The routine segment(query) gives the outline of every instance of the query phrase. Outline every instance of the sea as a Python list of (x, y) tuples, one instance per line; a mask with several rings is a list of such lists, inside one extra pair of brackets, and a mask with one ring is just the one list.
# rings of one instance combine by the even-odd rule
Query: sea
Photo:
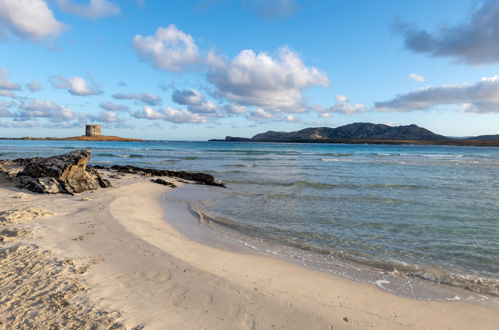
[(92, 150), (91, 164), (107, 166), (116, 164), (209, 173), (226, 184), (227, 188), (188, 185), (167, 195), (165, 203), (184, 205), (190, 215), (182, 218), (183, 224), (174, 224), (189, 237), (189, 231), (213, 243), (213, 236), (240, 246), (243, 253), (257, 253), (292, 261), (307, 267), (375, 285), (386, 291), (417, 299), (469, 301), (499, 308), (499, 148), (448, 146), (318, 144), (163, 141), (134, 142), (46, 141), (0, 140), (0, 160), (55, 155), (79, 149)]

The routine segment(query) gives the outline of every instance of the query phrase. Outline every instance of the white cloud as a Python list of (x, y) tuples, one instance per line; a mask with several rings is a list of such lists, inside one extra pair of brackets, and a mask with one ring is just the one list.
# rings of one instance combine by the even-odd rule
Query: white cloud
[(189, 111), (195, 113), (212, 114), (216, 113), (219, 107), (214, 104), (210, 101), (206, 101), (202, 94), (196, 90), (192, 89), (186, 90), (175, 90), (172, 96), (172, 100), (178, 104), (187, 105)]
[(4, 108), (0, 107), (0, 117), (12, 117), (13, 115), (9, 110)]
[(130, 94), (122, 93), (118, 93), (111, 96), (115, 99), (128, 100), (137, 100), (149, 105), (158, 105), (160, 104), (162, 100), (161, 99), (158, 95), (150, 93), (134, 93)]
[(161, 120), (165, 118), (165, 116), (163, 113), (156, 111), (151, 107), (149, 106), (144, 106), (142, 110), (143, 111), (136, 112), (132, 115), (133, 117), (142, 119), (155, 120)]
[(208, 115), (209, 114), (215, 114), (218, 110), (220, 108), (210, 101), (203, 101), (202, 103), (190, 105), (188, 106), (188, 110), (194, 113), (200, 113)]
[(40, 124), (37, 122), (32, 121), (14, 122), (4, 122), (0, 121), (0, 127), (5, 128), (33, 128), (40, 127)]
[(247, 112), (248, 108), (245, 106), (240, 105), (231, 103), (224, 106), (224, 108), (227, 113), (236, 115), (239, 114), (243, 114)]
[(12, 102), (0, 102), (0, 117), (13, 117), (13, 113), (8, 109), (16, 105), (16, 103)]
[(153, 120), (163, 120), (179, 124), (190, 123), (204, 123), (208, 122), (208, 119), (198, 114), (193, 113), (187, 110), (179, 110), (167, 107), (157, 111), (150, 107), (144, 106), (143, 110), (139, 112), (134, 113), (132, 117)]
[(367, 110), (366, 107), (362, 104), (353, 104), (349, 103), (349, 98), (343, 95), (337, 95), (336, 97), (336, 101), (335, 105), (334, 105), (328, 109), (327, 108), (327, 112), (338, 113), (350, 115), (368, 111)]
[(117, 104), (110, 102), (104, 102), (99, 105), (102, 109), (109, 111), (125, 112), (129, 112), (130, 108), (124, 105)]
[(204, 99), (201, 93), (193, 89), (190, 89), (186, 90), (175, 90), (173, 94), (172, 95), (172, 100), (177, 103), (183, 105), (191, 105), (200, 104)]
[(0, 96), (6, 97), (10, 97), (15, 98), (15, 94), (10, 91), (5, 90), (1, 90), (0, 88)]
[(331, 118), (332, 114), (331, 116), (331, 113), (325, 112), (323, 112), (319, 114), (319, 117), (322, 118)]
[(492, 77), (485, 77), (473, 84), (458, 84), (438, 86), (430, 86), (407, 93), (397, 95), (394, 99), (384, 102), (376, 102), (375, 107), (382, 111), (404, 111), (402, 112), (421, 110), (427, 110), (437, 105), (460, 105), (462, 109), (468, 112), (494, 112), (499, 113), (499, 79), (497, 75)]
[(5, 70), (1, 69), (0, 70), (0, 90), (9, 91), (16, 91), (21, 90), (21, 86), (19, 84), (9, 81), (8, 77), (8, 73)]
[(76, 15), (95, 19), (110, 16), (116, 15), (120, 14), (121, 10), (117, 5), (110, 2), (106, 0), (91, 0), (86, 4), (79, 4), (72, 0), (57, 0), (57, 3), (62, 10), (68, 13)]
[(410, 73), (412, 74), (409, 74), (409, 78), (418, 82), (425, 82), (426, 80), (426, 78), (422, 75), (414, 73)]
[(41, 0), (0, 0), (0, 31), (11, 33), (23, 39), (34, 41), (39, 41), (51, 37), (58, 36), (65, 28), (64, 24), (56, 20), (51, 10), (45, 1)]
[(49, 119), (57, 122), (74, 120), (78, 115), (70, 109), (50, 101), (45, 101), (37, 99), (33, 99), (26, 103), (19, 105), (20, 112), (16, 114), (16, 119), (21, 121), (30, 120), (34, 118), (44, 118)]
[(156, 31), (155, 35), (149, 36), (136, 35), (132, 40), (132, 44), (139, 58), (144, 61), (150, 63), (155, 67), (163, 70), (177, 72), (181, 71), (185, 66), (196, 63), (200, 60), (198, 48), (195, 43), (191, 35), (186, 34), (178, 29), (173, 24), (166, 27), (159, 27)]
[(286, 47), (282, 47), (275, 58), (264, 52), (257, 54), (251, 50), (243, 50), (231, 61), (210, 52), (208, 58), (209, 68), (208, 79), (216, 88), (216, 93), (232, 102), (244, 105), (257, 106), (268, 108), (278, 108), (286, 112), (303, 112), (302, 93), (304, 89), (314, 86), (327, 86), (329, 81), (327, 75), (316, 68), (305, 66), (299, 55)]
[(32, 92), (36, 92), (42, 90), (42, 86), (40, 82), (36, 80), (31, 82), (27, 84), (26, 83), (26, 87)]
[(121, 123), (126, 121), (125, 119), (118, 116), (115, 112), (107, 111), (102, 111), (96, 116), (90, 116), (90, 119), (97, 122), (108, 123)]
[(293, 115), (289, 114), (290, 115), (286, 115), (284, 118), (285, 121), (290, 122), (296, 122), (299, 120)]
[(266, 110), (261, 108), (257, 108), (251, 112), (249, 117), (247, 119), (259, 121), (264, 120), (274, 119), (275, 117), (275, 115), (269, 111)]
[(178, 110), (170, 108), (165, 108), (161, 110), (165, 115), (165, 120), (175, 123), (181, 124), (182, 123), (204, 123), (208, 122), (208, 119), (198, 114), (193, 113), (187, 110)]
[(461, 62), (467, 63), (472, 65), (491, 64), (499, 62), (499, 15), (499, 0), (486, 0), (478, 10), (474, 12), (466, 22), (450, 26), (448, 25), (440, 25), (435, 32), (432, 33), (409, 26), (406, 24), (399, 24), (398, 28), (405, 38), (405, 46), (414, 52), (426, 54), (433, 57), (447, 57), (456, 59)]
[(87, 96), (101, 94), (102, 92), (94, 81), (91, 82), (92, 86), (90, 88), (87, 82), (82, 77), (77, 77), (67, 78), (63, 76), (52, 76), (49, 80), (52, 85), (56, 88), (62, 89), (66, 89), (70, 94), (77, 96)]

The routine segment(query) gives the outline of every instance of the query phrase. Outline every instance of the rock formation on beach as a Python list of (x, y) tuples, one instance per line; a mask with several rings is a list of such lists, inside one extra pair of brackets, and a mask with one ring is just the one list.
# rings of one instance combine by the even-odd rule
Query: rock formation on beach
[(74, 194), (89, 190), (93, 190), (103, 187), (110, 187), (110, 182), (104, 179), (95, 171), (87, 169), (87, 164), (91, 156), (91, 152), (86, 150), (80, 150), (65, 154), (46, 158), (38, 157), (26, 159), (18, 159), (11, 161), (0, 161), (0, 171), (11, 178), (20, 188), (24, 188), (34, 192), (54, 194), (63, 193)]
[(153, 176), (160, 176), (173, 177), (181, 179), (193, 181), (198, 184), (210, 185), (214, 186), (225, 187), (225, 183), (216, 182), (213, 176), (209, 174), (203, 173), (197, 173), (181, 171), (161, 170), (155, 169), (143, 168), (127, 165), (129, 166), (125, 166), (115, 165), (109, 168), (111, 170), (123, 173), (131, 173), (148, 175)]
[(109, 168), (100, 166), (87, 166), (88, 162), (91, 157), (91, 152), (87, 150), (79, 150), (61, 155), (44, 158), (40, 157), (10, 160), (0, 160), (0, 175), (15, 183), (18, 187), (39, 193), (43, 193), (56, 194), (61, 193), (74, 194), (83, 192), (89, 190), (95, 190), (99, 188), (105, 188), (111, 186), (110, 182), (99, 174), (99, 170), (135, 174), (149, 176), (160, 176), (173, 177), (186, 180), (193, 181), (198, 184), (210, 185), (224, 187), (224, 184), (216, 182), (213, 176), (205, 173), (193, 173), (189, 172), (151, 169), (132, 166), (125, 166), (115, 165)]

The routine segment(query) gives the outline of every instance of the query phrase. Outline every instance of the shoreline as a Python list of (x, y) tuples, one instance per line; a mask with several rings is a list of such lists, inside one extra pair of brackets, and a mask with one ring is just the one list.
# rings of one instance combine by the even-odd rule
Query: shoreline
[(225, 221), (221, 221), (208, 214), (200, 212), (195, 205), (199, 200), (223, 198), (224, 194), (208, 187), (188, 186), (183, 186), (163, 196), (165, 210), (172, 210), (173, 216), (166, 219), (175, 229), (188, 238), (204, 245), (245, 254), (253, 254), (290, 262), (306, 268), (358, 282), (369, 284), (389, 293), (408, 298), (420, 300), (439, 301), (447, 301), (458, 300), (489, 307), (499, 309), (499, 298), (495, 295), (474, 290), (466, 285), (472, 285), (477, 281), (485, 281), (489, 279), (482, 278), (468, 279), (470, 283), (460, 286), (438, 281), (428, 274), (415, 276), (413, 266), (402, 262), (390, 264), (386, 262), (371, 260), (360, 261), (347, 256), (331, 255), (331, 252), (319, 247), (291, 245), (274, 238), (255, 236), (257, 233), (246, 233), (235, 225)]
[[(35, 207), (58, 213), (20, 224), (0, 225), (4, 228), (25, 230), (32, 233), (1, 244), (1, 249), (16, 245), (35, 246), (62, 260), (74, 260), (75, 274), (86, 287), (82, 297), (75, 296), (67, 301), (69, 309), (84, 301), (95, 310), (105, 310), (112, 319), (126, 328), (142, 326), (149, 330), (168, 327), (232, 329), (236, 328), (331, 328), (365, 328), (370, 327), (388, 329), (415, 328), (467, 328), (479, 326), (483, 329), (493, 329), (499, 321), (497, 310), (461, 302), (423, 301), (399, 297), (382, 291), (370, 285), (351, 281), (305, 268), (288, 262), (266, 257), (231, 252), (200, 244), (187, 238), (177, 231), (166, 221), (161, 199), (167, 188), (147, 181), (151, 178), (124, 174), (121, 179), (113, 179), (116, 188), (101, 189), (71, 197), (32, 194), (12, 187), (0, 187), (0, 197), (8, 201), (2, 205), (2, 211), (6, 208)], [(13, 294), (2, 295), (9, 305), (23, 300)], [(0, 318), (6, 322), (6, 304), (0, 311)], [(46, 322), (55, 316), (48, 312), (39, 322)], [(0, 289), (5, 290), (6, 284), (2, 282)], [(34, 283), (26, 282), (29, 290)], [(40, 260), (34, 258), (33, 263), (40, 264)], [(39, 294), (50, 295), (46, 290)], [(179, 181), (168, 179), (180, 185)]]

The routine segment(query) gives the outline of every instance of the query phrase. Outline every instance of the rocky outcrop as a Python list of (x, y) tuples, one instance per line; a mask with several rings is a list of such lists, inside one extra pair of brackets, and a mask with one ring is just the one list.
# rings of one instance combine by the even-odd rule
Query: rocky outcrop
[(143, 168), (127, 165), (129, 166), (125, 166), (115, 165), (109, 168), (111, 170), (124, 173), (128, 173), (143, 174), (153, 176), (160, 176), (173, 177), (193, 181), (199, 184), (210, 185), (214, 186), (225, 187), (223, 183), (216, 182), (213, 176), (209, 174), (201, 173), (197, 173), (181, 171), (159, 170), (157, 169)]
[[(216, 182), (213, 176), (208, 174), (179, 171), (162, 170), (127, 166), (115, 165), (111, 167), (96, 166), (86, 166), (91, 156), (91, 151), (81, 150), (61, 155), (45, 158), (40, 157), (11, 160), (0, 160), (0, 178), (5, 177), (9, 180), (14, 182), (17, 186), (34, 192), (54, 194), (61, 193), (74, 194), (97, 189), (101, 187), (105, 188), (111, 185), (109, 181), (101, 176), (98, 172), (103, 170), (115, 173), (127, 173), (150, 176), (160, 176), (172, 177), (192, 181), (198, 184), (226, 187), (223, 183)], [(153, 182), (174, 188), (174, 184), (161, 179), (157, 179)]]
[(174, 184), (165, 180), (161, 179), (157, 178), (159, 179), (151, 179), (151, 182), (166, 186), (173, 188), (174, 188), (178, 187)]
[(75, 194), (89, 190), (93, 190), (103, 187), (110, 187), (110, 182), (104, 179), (94, 170), (87, 170), (86, 166), (91, 156), (91, 152), (86, 150), (78, 150), (66, 154), (45, 158), (39, 157), (27, 159), (18, 159), (11, 161), (1, 161), (0, 168), (5, 174), (9, 175), (12, 179), (20, 188), (24, 188), (34, 192), (54, 194), (61, 193)]

